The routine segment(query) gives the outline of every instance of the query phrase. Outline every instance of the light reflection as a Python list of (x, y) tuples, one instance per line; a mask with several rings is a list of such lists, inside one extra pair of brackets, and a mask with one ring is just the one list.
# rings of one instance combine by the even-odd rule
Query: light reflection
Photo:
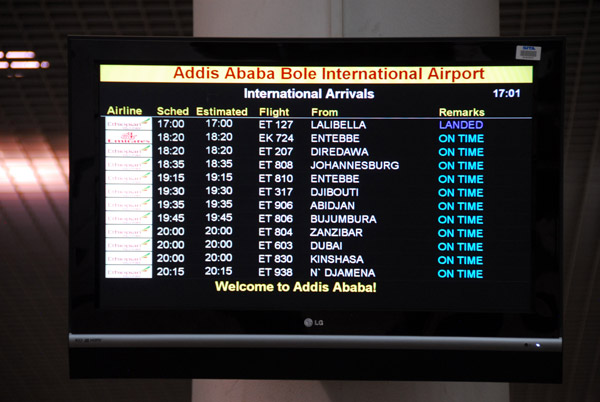
[(68, 158), (64, 156), (56, 156), (46, 142), (29, 143), (23, 146), (13, 142), (0, 141), (0, 193), (13, 193), (18, 192), (22, 193), (49, 192), (68, 192)]
[[(4, 52), (0, 51), (0, 60), (5, 58), (9, 61), (4, 60), (0, 61), (0, 69), (28, 70), (39, 69), (48, 69), (50, 65), (49, 61), (45, 60), (42, 61), (34, 60), (36, 56), (35, 52), (31, 51), (10, 51)], [(9, 73), (6, 77), (13, 78), (19, 78), (23, 77), (23, 73), (17, 72), (13, 74)]]
[(6, 52), (6, 58), (9, 59), (31, 59), (35, 58), (35, 52), (31, 51), (10, 51)]
[(34, 171), (31, 167), (26, 165), (27, 161), (10, 161), (6, 163), (9, 176), (14, 180), (14, 182), (19, 184), (19, 185), (35, 183), (37, 180)]
[(40, 68), (40, 63), (37, 61), (14, 61), (10, 63), (10, 68), (13, 69), (36, 69)]

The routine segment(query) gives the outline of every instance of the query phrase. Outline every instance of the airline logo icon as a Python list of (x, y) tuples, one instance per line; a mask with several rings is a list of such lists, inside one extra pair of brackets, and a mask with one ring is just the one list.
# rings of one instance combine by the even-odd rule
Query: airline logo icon
[(112, 156), (117, 157), (133, 157), (148, 158), (152, 157), (152, 145), (136, 144), (106, 144), (105, 149), (105, 155), (108, 157)]
[(152, 236), (152, 225), (106, 225), (105, 227), (106, 229), (105, 234), (107, 238), (113, 237), (128, 238), (148, 238)]
[(142, 117), (134, 116), (105, 116), (105, 126), (106, 130), (152, 130), (152, 118), (148, 117), (140, 116)]
[(135, 171), (107, 171), (106, 174), (106, 180), (105, 180), (107, 184), (152, 184), (152, 171), (143, 171), (139, 172)]
[(146, 199), (142, 198), (106, 198), (106, 210), (113, 211), (152, 211), (152, 200), (149, 198)]
[(106, 251), (152, 251), (152, 243), (150, 238), (143, 239), (143, 238), (138, 239), (136, 238), (106, 238)]
[(125, 130), (127, 131), (117, 130), (106, 130), (106, 143), (117, 144), (148, 144), (152, 142), (152, 131), (143, 130), (137, 131)]
[(106, 197), (126, 197), (143, 198), (147, 198), (152, 196), (152, 185), (136, 184), (131, 185), (119, 184), (108, 184), (105, 186), (106, 190)]
[(106, 157), (106, 170), (147, 170), (152, 168), (152, 158), (131, 158), (123, 157), (119, 158), (111, 157)]
[(152, 259), (152, 252), (129, 252), (109, 251), (105, 252), (106, 258), (106, 265), (151, 265)]
[(152, 278), (152, 265), (107, 265), (105, 274), (106, 278), (120, 278), (141, 279), (145, 279)]
[(110, 211), (105, 212), (106, 224), (116, 224), (127, 225), (131, 224), (136, 225), (150, 225), (152, 222), (152, 212), (132, 212)]

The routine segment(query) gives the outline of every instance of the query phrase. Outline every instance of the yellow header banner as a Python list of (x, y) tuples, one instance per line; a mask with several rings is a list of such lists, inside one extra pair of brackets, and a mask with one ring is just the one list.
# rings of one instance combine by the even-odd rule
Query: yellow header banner
[(472, 66), (466, 67), (444, 66), (416, 67), (335, 67), (264, 66), (183, 66), (171, 65), (167, 66), (157, 65), (100, 65), (100, 82), (156, 83), (191, 83), (274, 84), (459, 84), (532, 83), (533, 73), (533, 66)]

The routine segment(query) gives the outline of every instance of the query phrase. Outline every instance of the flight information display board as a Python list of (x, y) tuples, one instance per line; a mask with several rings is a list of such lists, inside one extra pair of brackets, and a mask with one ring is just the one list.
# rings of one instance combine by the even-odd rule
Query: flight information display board
[(102, 307), (245, 309), (313, 309), (491, 311), (527, 311), (531, 310), (532, 152), (532, 101), (533, 67), (520, 65), (433, 66), (170, 65), (100, 64), (99, 69), (99, 109), (103, 140), (99, 145), (104, 158), (102, 202), (105, 206), (102, 229), (105, 262), (100, 283), (100, 302)]
[(506, 381), (561, 381), (561, 165), (564, 41), (546, 38), (370, 39), (239, 39), (74, 37), (69, 39), (70, 189), (69, 357), (72, 377), (139, 377)]

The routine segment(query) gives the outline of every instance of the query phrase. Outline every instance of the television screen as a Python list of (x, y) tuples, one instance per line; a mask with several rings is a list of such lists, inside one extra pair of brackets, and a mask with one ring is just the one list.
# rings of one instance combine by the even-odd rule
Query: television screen
[(561, 156), (564, 46), (562, 40), (535, 38), (501, 39), (240, 39), (71, 37), (69, 43), (71, 211), (70, 252), (70, 356), (72, 377), (150, 377), (400, 379), (559, 381), (561, 374)]

